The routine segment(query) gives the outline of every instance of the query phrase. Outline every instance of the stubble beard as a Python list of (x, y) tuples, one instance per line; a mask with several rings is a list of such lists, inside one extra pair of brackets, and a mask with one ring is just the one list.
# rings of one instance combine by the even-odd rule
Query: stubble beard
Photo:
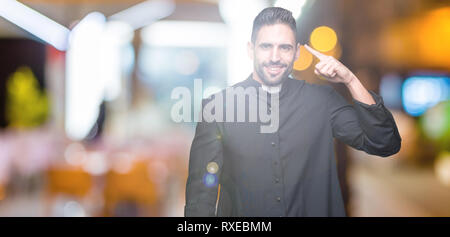
[[(293, 68), (294, 60), (288, 65), (284, 64), (285, 65), (281, 64), (285, 67), (285, 70), (279, 79), (275, 81), (272, 81), (268, 79), (264, 72), (264, 67), (267, 65), (274, 65), (271, 63), (255, 63), (254, 67), (256, 72), (263, 83), (267, 86), (277, 86), (283, 83), (289, 76), (292, 72)], [(277, 65), (281, 65), (276, 63), (275, 63)]]

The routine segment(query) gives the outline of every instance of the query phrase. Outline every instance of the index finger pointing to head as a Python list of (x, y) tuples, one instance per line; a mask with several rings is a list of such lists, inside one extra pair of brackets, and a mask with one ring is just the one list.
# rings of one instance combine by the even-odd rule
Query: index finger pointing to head
[(307, 45), (308, 44), (304, 44), (304, 46), (309, 52), (315, 56), (320, 60), (324, 60), (326, 57), (327, 56), (323, 54)]

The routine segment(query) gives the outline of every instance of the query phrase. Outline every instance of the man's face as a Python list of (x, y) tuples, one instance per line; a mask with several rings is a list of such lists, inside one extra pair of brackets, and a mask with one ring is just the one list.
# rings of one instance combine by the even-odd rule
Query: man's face
[(254, 62), (254, 72), (256, 72), (258, 78), (265, 84), (269, 86), (274, 86), (280, 84), (292, 72), (293, 64), (299, 55), (299, 44), (296, 45), (294, 33), (288, 25), (284, 24), (275, 24), (273, 25), (266, 25), (260, 28), (254, 44), (249, 43), (248, 47), (250, 56)]

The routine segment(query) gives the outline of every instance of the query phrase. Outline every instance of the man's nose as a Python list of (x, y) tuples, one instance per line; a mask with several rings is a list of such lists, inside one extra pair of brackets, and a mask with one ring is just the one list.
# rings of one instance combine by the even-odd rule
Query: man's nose
[(278, 47), (274, 47), (271, 54), (271, 60), (272, 62), (276, 62), (280, 61), (280, 57), (279, 50), (276, 48)]

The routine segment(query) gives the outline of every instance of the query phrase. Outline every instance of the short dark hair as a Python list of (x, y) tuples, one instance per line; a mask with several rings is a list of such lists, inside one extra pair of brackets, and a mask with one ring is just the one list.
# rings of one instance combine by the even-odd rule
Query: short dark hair
[(292, 30), (294, 34), (296, 43), (298, 42), (297, 37), (296, 23), (295, 19), (292, 15), (292, 12), (283, 8), (277, 7), (269, 7), (262, 10), (255, 18), (253, 22), (253, 25), (251, 39), (252, 43), (256, 43), (256, 38), (259, 31), (263, 26), (268, 25), (272, 25), (281, 23), (289, 26)]

